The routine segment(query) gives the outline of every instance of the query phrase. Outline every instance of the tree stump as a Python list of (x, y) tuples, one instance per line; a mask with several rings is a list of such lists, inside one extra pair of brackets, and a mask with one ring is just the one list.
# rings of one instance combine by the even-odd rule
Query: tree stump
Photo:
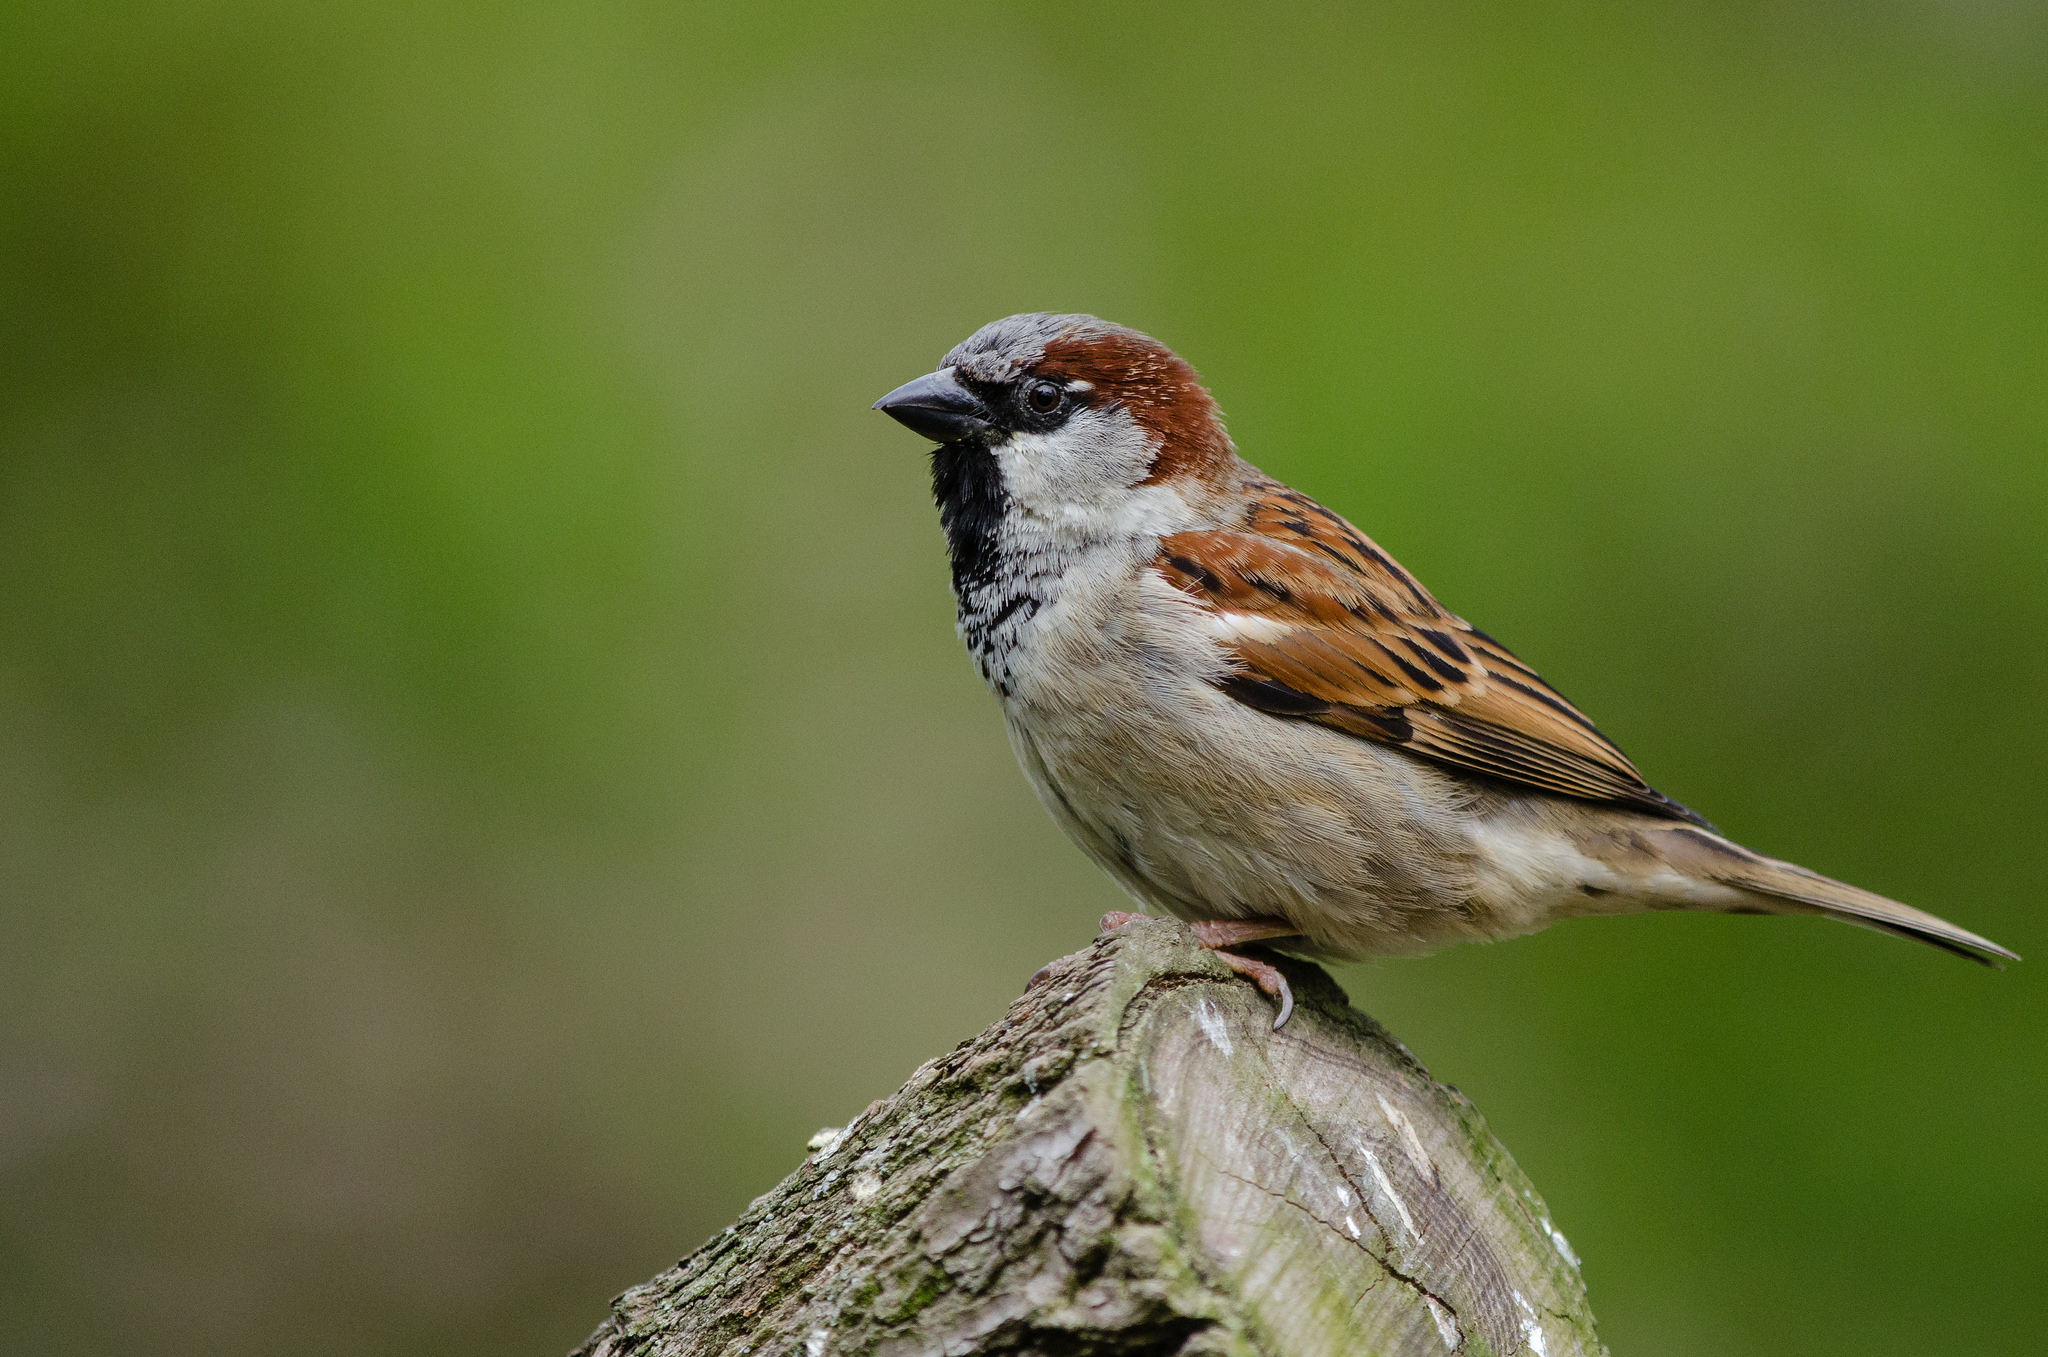
[(1462, 1094), (1437, 1082), (1315, 965), (1280, 957), (1299, 1004), (1286, 1028), (1272, 1032), (1272, 1005), (1195, 944), (1183, 923), (1141, 919), (1055, 965), (989, 1030), (920, 1068), (897, 1094), (873, 1104), (842, 1131), (822, 1132), (800, 1168), (677, 1266), (620, 1296), (578, 1357), (775, 1354), (964, 1357), (968, 1354), (1259, 1354), (1268, 1357), (1602, 1354), (1573, 1255), (1529, 1183)]

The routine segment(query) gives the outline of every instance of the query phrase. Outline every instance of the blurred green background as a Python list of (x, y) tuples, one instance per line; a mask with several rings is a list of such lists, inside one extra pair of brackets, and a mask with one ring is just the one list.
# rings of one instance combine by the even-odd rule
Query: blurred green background
[(921, 442), (866, 407), (984, 321), (1022, 309), (1088, 310), (1156, 333), (1204, 370), (1247, 457), (1346, 513), (1593, 713), (1654, 780), (1749, 843), (1946, 914), (2037, 959), (2003, 974), (1822, 921), (1667, 916), (1567, 926), (1531, 940), (1343, 971), (1351, 992), (1487, 1112), (1578, 1248), (1604, 1334), (1618, 1355), (2037, 1353), (2048, 1314), (2048, 947), (2038, 895), (2048, 783), (2048, 16), (2022, 3), (1432, 6), (689, 6), (633, 3), (68, 5), (17, 0), (0, 10), (0, 1351), (555, 1353), (800, 1161), (805, 1143), (999, 1015), (1035, 967), (1084, 944), (1117, 896), (1034, 804), (955, 639)]

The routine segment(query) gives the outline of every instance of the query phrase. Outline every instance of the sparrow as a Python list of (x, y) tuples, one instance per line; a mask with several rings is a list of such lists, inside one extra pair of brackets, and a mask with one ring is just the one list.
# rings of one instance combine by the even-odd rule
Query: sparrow
[[(1275, 939), (1283, 950), (1338, 960), (1426, 953), (1455, 942), (1506, 939), (1571, 918), (1662, 910), (1822, 915), (1920, 940), (1993, 966), (2017, 955), (1944, 919), (1745, 848), (1657, 789), (1588, 718), (1504, 646), (1442, 606), (1410, 573), (1344, 518), (1240, 459), (1216, 404), (1189, 364), (1150, 336), (1087, 315), (1030, 313), (990, 322), (944, 356), (937, 369), (886, 394), (874, 406), (932, 442), (932, 484), (949, 556), (959, 635), (1001, 707), (1014, 753), (1039, 799), (1072, 840), (1142, 906), (1188, 920), (1200, 942), (1278, 1003), (1277, 1030), (1293, 1002), (1277, 968), (1229, 949)], [(1106, 930), (1136, 915), (1106, 915)]]

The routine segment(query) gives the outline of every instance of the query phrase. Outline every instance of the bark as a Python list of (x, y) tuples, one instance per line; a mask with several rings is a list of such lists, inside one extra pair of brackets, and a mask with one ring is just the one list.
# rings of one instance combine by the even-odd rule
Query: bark
[(1142, 920), (1059, 962), (988, 1031), (919, 1069), (906, 1085), (837, 1133), (822, 1133), (805, 1164), (672, 1270), (623, 1294), (578, 1357), (775, 1354), (832, 1355), (1101, 1354), (1383, 1355), (1602, 1354), (1573, 1256), (1530, 1185), (1463, 1095), (1439, 1083), (1314, 965), (1279, 957), (1299, 1002), (1287, 1028), (1271, 1032), (1272, 1006), (1170, 920)]

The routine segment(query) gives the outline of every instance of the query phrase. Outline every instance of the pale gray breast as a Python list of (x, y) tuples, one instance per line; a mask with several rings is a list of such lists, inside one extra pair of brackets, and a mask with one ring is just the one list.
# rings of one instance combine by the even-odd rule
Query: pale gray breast
[[(1004, 702), (1020, 760), (1048, 809), (1083, 849), (1140, 901), (1194, 919), (1271, 913), (1297, 922), (1326, 949), (1346, 956), (1427, 949), (1481, 924), (1458, 914), (1474, 893), (1467, 807), (1454, 780), (1407, 755), (1311, 724), (1275, 718), (1232, 700), (1209, 680), (1223, 667), (1200, 614), (1162, 582), (1121, 596), (1104, 581), (1102, 589), (1074, 588), (1040, 615), (1016, 660), (1016, 689)], [(1104, 611), (1114, 614), (1107, 641), (1099, 623)]]

